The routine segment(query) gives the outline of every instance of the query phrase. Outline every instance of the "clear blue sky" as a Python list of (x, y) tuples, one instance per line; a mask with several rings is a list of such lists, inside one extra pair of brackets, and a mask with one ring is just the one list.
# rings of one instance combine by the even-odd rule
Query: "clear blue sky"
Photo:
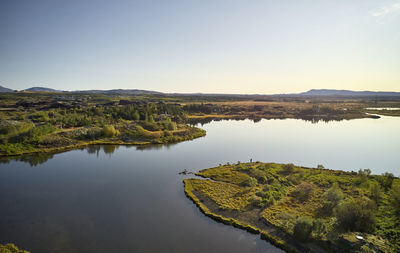
[(0, 0), (0, 85), (15, 89), (23, 89), (33, 86), (43, 86), (65, 90), (129, 88), (145, 89), (169, 92), (267, 93), (299, 92), (314, 88), (324, 88), (366, 90), (387, 90), (400, 91), (400, 0), (331, 0), (255, 1), (215, 0), (149, 1), (29, 0)]

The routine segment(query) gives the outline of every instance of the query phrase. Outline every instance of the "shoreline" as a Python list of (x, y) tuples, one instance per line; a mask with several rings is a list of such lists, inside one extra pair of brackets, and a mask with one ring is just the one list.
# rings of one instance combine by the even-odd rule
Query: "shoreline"
[(174, 144), (186, 141), (192, 140), (206, 136), (206, 131), (201, 128), (197, 135), (187, 138), (183, 135), (182, 139), (175, 142), (150, 141), (135, 141), (129, 142), (118, 140), (112, 141), (114, 140), (96, 140), (87, 142), (83, 142), (71, 145), (59, 147), (45, 148), (39, 148), (36, 150), (26, 151), (14, 154), (10, 154), (8, 155), (4, 154), (0, 154), (0, 158), (10, 158), (17, 157), (25, 155), (44, 154), (55, 154), (82, 148), (93, 145), (113, 145), (136, 146), (167, 144)]
[(233, 218), (227, 218), (215, 213), (211, 212), (208, 207), (203, 204), (202, 202), (193, 192), (194, 189), (190, 186), (188, 179), (183, 179), (184, 188), (184, 192), (187, 197), (199, 208), (200, 212), (214, 220), (221, 223), (241, 229), (245, 230), (250, 233), (260, 235), (260, 238), (270, 243), (276, 247), (281, 249), (289, 253), (301, 253), (305, 251), (301, 251), (290, 245), (284, 240), (268, 233), (259, 228), (251, 225), (245, 224)]

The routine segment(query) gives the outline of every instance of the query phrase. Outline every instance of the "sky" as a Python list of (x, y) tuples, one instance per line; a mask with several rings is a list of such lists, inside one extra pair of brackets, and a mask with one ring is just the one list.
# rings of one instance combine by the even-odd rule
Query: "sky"
[(268, 94), (301, 92), (311, 89), (340, 89), (384, 91), (400, 91), (400, 0), (299, 0), (265, 1), (247, 0), (146, 0), (141, 1), (75, 0), (0, 0), (0, 85), (19, 90), (35, 86), (42, 86), (63, 90), (114, 89), (142, 89), (166, 92), (182, 92)]

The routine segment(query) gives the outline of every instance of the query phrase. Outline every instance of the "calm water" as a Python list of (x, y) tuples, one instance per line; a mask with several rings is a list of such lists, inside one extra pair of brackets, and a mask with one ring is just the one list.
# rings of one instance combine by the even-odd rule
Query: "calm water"
[(182, 179), (185, 177), (177, 174), (184, 169), (194, 171), (228, 162), (255, 160), (267, 162), (292, 162), (299, 165), (316, 167), (318, 163), (332, 169), (355, 170), (369, 167), (376, 175), (388, 171), (398, 176), (400, 160), (400, 118), (383, 117), (379, 119), (367, 119), (313, 124), (309, 122), (298, 120), (263, 120), (257, 123), (248, 120), (213, 122), (203, 126), (207, 131), (207, 137), (174, 145), (143, 148), (119, 146), (92, 147), (82, 150), (75, 150), (48, 157), (35, 157), (27, 162), (13, 160), (0, 165), (0, 243), (12, 242), (35, 253), (58, 252), (237, 252), (282, 252), (256, 236), (235, 228), (219, 224), (201, 214), (191, 201), (184, 197)]

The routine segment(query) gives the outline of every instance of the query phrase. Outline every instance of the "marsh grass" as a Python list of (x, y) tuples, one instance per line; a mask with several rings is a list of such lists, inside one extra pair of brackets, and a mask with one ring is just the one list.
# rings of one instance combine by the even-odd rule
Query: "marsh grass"
[[(310, 233), (310, 242), (325, 247), (327, 251), (332, 247), (340, 247), (340, 238), (347, 233), (362, 233), (367, 238), (374, 238), (364, 242), (352, 249), (359, 251), (361, 246), (386, 252), (395, 252), (400, 249), (400, 216), (392, 199), (397, 197), (397, 188), (400, 184), (400, 179), (390, 175), (371, 175), (365, 171), (355, 172), (348, 172), (318, 168), (308, 168), (291, 165), (258, 162), (256, 163), (240, 163), (233, 165), (221, 165), (217, 167), (202, 170), (196, 175), (213, 180), (201, 179), (191, 179), (185, 180), (185, 191), (193, 193), (198, 192), (206, 196), (211, 200), (222, 210), (233, 210), (238, 212), (238, 221), (242, 223), (240, 213), (259, 207), (258, 218), (260, 222), (258, 229), (262, 232), (262, 227), (268, 224), (279, 229), (289, 236), (293, 236), (295, 224), (299, 219), (310, 219), (313, 229)], [(345, 215), (352, 215), (349, 210), (354, 213), (361, 212), (357, 225), (339, 223)], [(250, 178), (257, 179), (254, 185), (242, 184)], [(364, 216), (368, 224), (368, 228), (362, 225)], [(368, 210), (363, 209), (365, 205), (360, 202), (362, 200), (368, 204)], [(325, 211), (328, 207), (330, 212)]]

